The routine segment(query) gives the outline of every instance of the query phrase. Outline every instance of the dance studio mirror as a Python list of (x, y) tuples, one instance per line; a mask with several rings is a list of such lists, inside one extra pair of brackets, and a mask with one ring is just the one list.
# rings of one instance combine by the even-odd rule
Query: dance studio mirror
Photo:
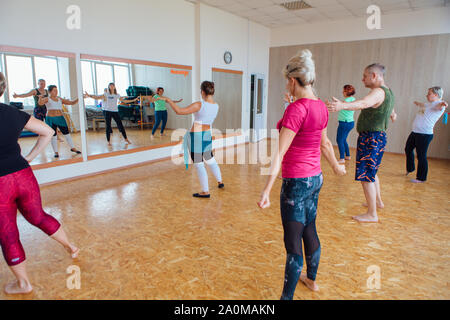
[[(157, 148), (177, 144), (172, 139), (172, 132), (179, 128), (188, 129), (192, 119), (188, 117), (177, 116), (168, 105), (166, 106), (154, 102), (155, 94), (163, 95), (179, 101), (179, 106), (184, 107), (191, 103), (192, 98), (191, 77), (191, 67), (185, 66), (117, 58), (103, 57), (81, 54), (81, 60), (82, 78), (85, 106), (88, 154), (92, 159), (99, 155), (105, 155), (112, 154), (126, 150), (134, 151), (149, 148)], [(161, 129), (165, 125), (164, 130), (161, 135)]]
[[(0, 46), (0, 70), (5, 74), (7, 81), (7, 88), (4, 95), (0, 98), (0, 102), (12, 105), (47, 123), (57, 131), (57, 135), (52, 142), (31, 164), (36, 165), (45, 165), (51, 163), (60, 164), (70, 162), (82, 161), (81, 150), (81, 142), (79, 108), (77, 101), (77, 80), (74, 54), (68, 53), (34, 49)], [(27, 155), (37, 142), (37, 135), (24, 129), (21, 135), (19, 141), (23, 155)]]

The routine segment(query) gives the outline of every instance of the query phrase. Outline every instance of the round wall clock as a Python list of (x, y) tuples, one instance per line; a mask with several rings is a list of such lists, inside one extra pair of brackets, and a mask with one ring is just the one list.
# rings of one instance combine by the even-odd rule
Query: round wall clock
[(224, 55), (224, 60), (226, 64), (230, 64), (232, 61), (232, 56), (231, 52), (227, 51), (226, 51)]

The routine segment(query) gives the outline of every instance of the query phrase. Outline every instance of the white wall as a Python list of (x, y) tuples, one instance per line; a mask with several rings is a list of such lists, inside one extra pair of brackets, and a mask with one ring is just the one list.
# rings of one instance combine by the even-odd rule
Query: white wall
[(450, 32), (450, 7), (446, 7), (427, 9), (413, 12), (384, 15), (381, 16), (381, 30), (369, 30), (366, 25), (367, 18), (354, 18), (346, 20), (305, 24), (290, 26), (272, 29), (271, 34), (271, 47), (276, 47), (305, 44), (375, 39), (415, 36), (448, 33)]
[[(245, 19), (206, 5), (200, 3), (200, 66), (199, 70), (200, 74), (200, 81), (208, 80), (212, 80), (212, 68), (219, 68), (243, 71), (242, 104), (242, 129), (248, 129), (250, 121), (250, 77), (251, 73), (257, 73), (264, 74), (268, 80), (270, 33), (270, 29)], [(230, 51), (233, 56), (232, 63), (227, 65), (224, 61), (223, 56), (226, 51)]]
[[(183, 0), (132, 0), (126, 1), (94, 0), (41, 0), (37, 1), (21, 0), (13, 1), (1, 1), (0, 20), (2, 24), (0, 31), (0, 44), (24, 47), (95, 54), (123, 58), (132, 58), (188, 65), (194, 65), (194, 6)], [(81, 30), (69, 30), (66, 26), (66, 21), (69, 16), (66, 12), (68, 5), (77, 4), (81, 10)]]

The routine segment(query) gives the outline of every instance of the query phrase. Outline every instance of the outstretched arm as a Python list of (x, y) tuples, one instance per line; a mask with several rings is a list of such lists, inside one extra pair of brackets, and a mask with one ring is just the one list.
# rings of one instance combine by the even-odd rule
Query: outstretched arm
[(78, 98), (74, 100), (63, 99), (61, 98), (63, 104), (68, 105), (73, 105), (77, 103), (78, 103), (79, 98), (78, 100)]
[(443, 101), (440, 103), (436, 106), (435, 105), (435, 110), (440, 111), (441, 111), (446, 108), (448, 107), (448, 103), (445, 101)]
[(424, 103), (418, 102), (419, 101), (414, 101), (414, 104), (419, 107), (424, 107)]
[(185, 108), (183, 108), (179, 107), (176, 103), (169, 98), (163, 97), (161, 97), (157, 99), (165, 100), (171, 107), (177, 115), (186, 115), (191, 114), (197, 112), (201, 109), (201, 103), (199, 102), (192, 103), (192, 104)]
[(25, 98), (29, 97), (34, 96), (36, 95), (36, 91), (34, 89), (32, 90), (27, 93), (22, 94), (18, 94), (14, 93), (13, 96), (13, 98)]
[(376, 108), (380, 106), (383, 102), (385, 98), (385, 93), (383, 89), (379, 88), (374, 88), (368, 95), (362, 99), (351, 102), (343, 102), (334, 97), (333, 96), (333, 101), (326, 101), (327, 106), (330, 112), (336, 112), (342, 110), (350, 110), (354, 111), (361, 110), (369, 108)]
[(127, 100), (123, 97), (120, 97), (119, 99), (121, 103), (128, 104), (130, 104), (137, 101), (138, 99), (139, 101), (139, 97), (135, 98), (136, 99)]
[(91, 95), (86, 92), (85, 91), (84, 98), (91, 98), (97, 100), (102, 100), (104, 99), (104, 95)]

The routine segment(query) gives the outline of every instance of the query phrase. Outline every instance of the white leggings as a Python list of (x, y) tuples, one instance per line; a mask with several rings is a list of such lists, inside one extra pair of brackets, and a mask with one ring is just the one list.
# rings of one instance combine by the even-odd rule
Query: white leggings
[[(55, 153), (58, 153), (58, 146), (57, 137), (58, 136), (54, 135), (51, 140), (51, 144), (53, 149)], [(72, 139), (70, 134), (66, 134), (68, 135), (64, 135), (64, 137), (67, 142), (71, 148), (72, 149), (76, 148), (75, 147)]]
[[(199, 162), (201, 163), (196, 163), (194, 164), (197, 170), (197, 174), (200, 181), (201, 186), (203, 192), (209, 192), (208, 177), (207, 172), (205, 166), (203, 162)], [(209, 160), (205, 161), (215, 177), (217, 181), (218, 182), (222, 182), (222, 178), (220, 169), (214, 157), (213, 157)]]

